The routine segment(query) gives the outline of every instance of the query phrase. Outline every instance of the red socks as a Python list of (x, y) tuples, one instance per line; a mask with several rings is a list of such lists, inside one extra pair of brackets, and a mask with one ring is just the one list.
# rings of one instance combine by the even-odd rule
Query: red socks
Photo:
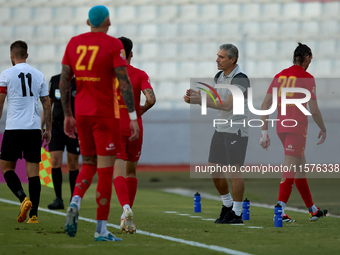
[(110, 209), (110, 204), (112, 192), (112, 186), (113, 170), (113, 166), (104, 168), (99, 168), (97, 169), (98, 177), (98, 181), (96, 193), (96, 201), (98, 205), (97, 212), (97, 220), (108, 220), (108, 217)]
[(137, 178), (133, 177), (127, 177), (126, 179), (127, 189), (128, 187), (129, 201), (130, 202), (129, 204), (131, 208), (132, 208), (136, 194), (137, 190), (137, 186), (138, 182)]
[(119, 176), (114, 179), (114, 184), (116, 193), (119, 201), (122, 207), (127, 204), (131, 204), (129, 202), (129, 193), (126, 180), (123, 176)]
[(313, 206), (312, 196), (311, 195), (307, 180), (306, 178), (301, 178), (303, 179), (295, 179), (295, 183), (297, 188), (299, 191), (302, 198), (305, 203), (306, 207), (308, 208), (312, 206)]
[(84, 195), (87, 189), (88, 189), (92, 182), (93, 177), (95, 174), (97, 170), (97, 167), (93, 165), (83, 164), (83, 165), (82, 169), (78, 175), (76, 180), (75, 187), (73, 194), (73, 196), (77, 195), (83, 198)]
[(287, 203), (293, 188), (294, 182), (294, 174), (290, 172), (285, 172), (284, 174), (283, 172), (282, 180), (279, 187), (279, 196), (278, 201), (283, 201), (281, 202)]

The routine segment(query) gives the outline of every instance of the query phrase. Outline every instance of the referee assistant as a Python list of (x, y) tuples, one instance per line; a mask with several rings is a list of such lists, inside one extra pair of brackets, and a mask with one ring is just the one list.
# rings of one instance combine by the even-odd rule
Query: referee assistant
[[(56, 209), (64, 209), (64, 204), (62, 198), (62, 169), (61, 171), (63, 152), (66, 145), (67, 151), (67, 160), (69, 172), (69, 180), (71, 192), (71, 198), (73, 193), (77, 176), (79, 172), (78, 167), (78, 160), (80, 152), (79, 149), (78, 137), (75, 139), (68, 137), (64, 132), (63, 124), (64, 122), (64, 115), (61, 102), (60, 89), (59, 91), (60, 74), (59, 74), (52, 77), (50, 81), (50, 88), (49, 95), (51, 106), (53, 106), (52, 119), (52, 138), (49, 146), (49, 150), (51, 155), (52, 173), (52, 177), (56, 198), (53, 203), (49, 204), (48, 208), (53, 210)], [(76, 83), (74, 77), (71, 81), (71, 106), (74, 117), (74, 100), (76, 92)], [(41, 124), (43, 129), (45, 122), (45, 120), (43, 116)]]

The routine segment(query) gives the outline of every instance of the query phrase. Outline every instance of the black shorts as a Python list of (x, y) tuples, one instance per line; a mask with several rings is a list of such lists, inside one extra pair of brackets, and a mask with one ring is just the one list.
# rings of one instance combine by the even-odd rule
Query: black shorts
[(65, 145), (67, 149), (67, 152), (78, 155), (80, 154), (78, 139), (78, 136), (75, 140), (69, 137), (64, 133), (63, 126), (59, 125), (52, 125), (52, 137), (49, 146), (49, 151), (64, 151)]
[(238, 164), (241, 166), (244, 164), (247, 146), (248, 141), (248, 137), (241, 137), (241, 133), (240, 130), (235, 134), (232, 133), (218, 132), (216, 130), (212, 138), (211, 143), (208, 162), (211, 163), (227, 165), (234, 165)]
[(20, 159), (24, 158), (27, 162), (35, 163), (39, 163), (41, 160), (41, 140), (42, 138), (41, 133), (41, 129), (37, 130), (5, 130), (2, 142), (1, 151), (1, 159), (3, 160), (15, 162), (20, 158)]

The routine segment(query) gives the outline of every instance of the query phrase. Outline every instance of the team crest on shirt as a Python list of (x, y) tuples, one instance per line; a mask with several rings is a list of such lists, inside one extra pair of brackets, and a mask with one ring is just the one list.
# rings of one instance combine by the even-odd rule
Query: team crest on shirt
[(60, 94), (60, 90), (58, 89), (56, 89), (55, 92), (55, 98), (59, 100), (60, 100), (61, 96)]
[(124, 49), (121, 49), (120, 56), (123, 60), (126, 60), (126, 54)]
[(312, 90), (315, 96), (316, 94), (316, 87), (313, 87), (313, 90)]
[(285, 149), (289, 151), (294, 151), (293, 146), (292, 145), (288, 145), (288, 148)]

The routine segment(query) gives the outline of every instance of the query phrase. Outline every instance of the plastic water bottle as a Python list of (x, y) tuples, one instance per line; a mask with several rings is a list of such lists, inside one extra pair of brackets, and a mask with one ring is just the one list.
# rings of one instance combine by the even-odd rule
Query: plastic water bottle
[(277, 204), (274, 209), (274, 215), (275, 213), (274, 219), (274, 223), (275, 227), (282, 227), (282, 208), (280, 204)]
[(201, 197), (199, 193), (197, 191), (196, 194), (194, 196), (194, 212), (196, 213), (200, 213), (201, 211)]
[(242, 219), (248, 221), (250, 218), (250, 209), (249, 211), (250, 205), (250, 201), (246, 198), (243, 202), (242, 208), (243, 207), (242, 215)]

